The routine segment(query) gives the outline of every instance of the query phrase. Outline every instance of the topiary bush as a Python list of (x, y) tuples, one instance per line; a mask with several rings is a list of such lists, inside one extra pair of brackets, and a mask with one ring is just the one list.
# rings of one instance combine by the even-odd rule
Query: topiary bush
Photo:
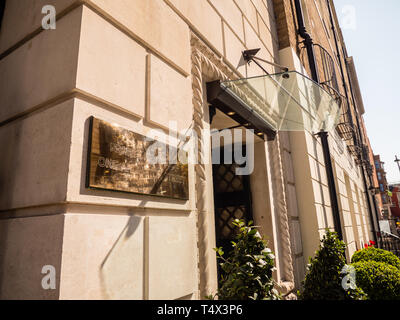
[(331, 232), (328, 229), (321, 242), (321, 244), (314, 258), (310, 258), (310, 262), (306, 276), (302, 283), (303, 287), (303, 291), (298, 293), (300, 299), (305, 300), (350, 300), (348, 299), (362, 300), (366, 298), (365, 294), (358, 288), (349, 288), (346, 291), (342, 285), (342, 281), (345, 276), (341, 273), (346, 264), (345, 252), (346, 248), (345, 243), (338, 238), (337, 233)]
[[(218, 259), (222, 261), (220, 264), (222, 269), (219, 284), (219, 289), (216, 295), (221, 300), (277, 300), (281, 297), (274, 288), (274, 282), (272, 275), (274, 268), (274, 256), (269, 248), (267, 248), (267, 242), (263, 240), (256, 228), (253, 226), (251, 221), (246, 225), (244, 221), (236, 219), (233, 223), (238, 229), (236, 238), (236, 242), (232, 242), (233, 249), (229, 254), (227, 258), (224, 257), (224, 253), (220, 247), (215, 249), (218, 255)], [(213, 295), (206, 298), (214, 299)]]
[(374, 300), (400, 300), (400, 270), (393, 266), (386, 263), (370, 260), (368, 261), (360, 261), (352, 264), (356, 271), (356, 280), (357, 286), (361, 288), (367, 294), (369, 299)]
[(400, 270), (400, 260), (397, 256), (390, 252), (385, 250), (372, 247), (368, 247), (370, 248), (363, 249), (358, 251), (354, 253), (352, 257), (351, 262), (354, 263), (361, 261), (370, 261), (383, 262), (393, 266)]

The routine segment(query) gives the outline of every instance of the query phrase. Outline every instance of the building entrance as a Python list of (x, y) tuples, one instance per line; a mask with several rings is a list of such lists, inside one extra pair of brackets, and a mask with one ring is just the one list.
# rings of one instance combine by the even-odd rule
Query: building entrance
[[(217, 247), (222, 247), (226, 254), (232, 249), (231, 241), (234, 241), (236, 232), (232, 222), (236, 219), (243, 219), (247, 222), (253, 220), (252, 209), (250, 185), (250, 175), (236, 175), (236, 168), (240, 166), (236, 163), (232, 154), (232, 164), (225, 164), (224, 158), (225, 148), (221, 147), (218, 151), (221, 153), (220, 164), (213, 164), (213, 175), (215, 216), (216, 242)], [(230, 150), (228, 152), (234, 152)], [(233, 149), (233, 147), (228, 149)]]

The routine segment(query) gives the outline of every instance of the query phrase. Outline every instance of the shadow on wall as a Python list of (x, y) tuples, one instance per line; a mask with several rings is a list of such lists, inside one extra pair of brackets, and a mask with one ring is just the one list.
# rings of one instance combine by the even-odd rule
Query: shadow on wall
[[(143, 245), (147, 243), (143, 226), (145, 217), (139, 216), (135, 216), (133, 210), (129, 213), (129, 219), (117, 238), (104, 258), (98, 270), (100, 279), (101, 293), (103, 299), (137, 299), (144, 298), (144, 279), (145, 253)], [(92, 190), (86, 188), (86, 175), (88, 163), (88, 149), (90, 117), (85, 122), (84, 136), (82, 150), (82, 158), (80, 192), (81, 195), (90, 195), (98, 197), (110, 197), (120, 199), (132, 199), (137, 198), (137, 195), (103, 190)], [(143, 208), (146, 204), (147, 200), (142, 200), (138, 206)], [(138, 237), (133, 237), (136, 232)], [(138, 259), (138, 255), (143, 256)]]
[[(143, 248), (145, 233), (139, 239), (143, 239), (143, 243), (135, 238), (130, 240), (131, 236), (135, 233), (143, 222), (143, 217), (130, 216), (126, 225), (114, 243), (101, 264), (99, 269), (100, 281), (102, 293), (104, 299), (137, 299), (144, 298), (144, 279), (143, 274), (145, 255)], [(143, 258), (136, 259), (142, 253)], [(143, 262), (142, 267), (138, 261)]]

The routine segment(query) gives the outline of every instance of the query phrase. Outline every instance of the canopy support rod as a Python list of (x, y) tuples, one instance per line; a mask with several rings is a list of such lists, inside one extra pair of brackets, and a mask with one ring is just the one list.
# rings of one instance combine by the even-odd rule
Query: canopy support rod
[(264, 59), (256, 57), (256, 54), (259, 52), (260, 48), (256, 48), (258, 49), (252, 49), (243, 51), (242, 54), (244, 60), (248, 63), (252, 61), (258, 66), (268, 75), (270, 75), (270, 73), (257, 61), (261, 61), (268, 64), (273, 66), (279, 68), (285, 72), (286, 72), (290, 71), (288, 67), (282, 66), (273, 62), (268, 61)]

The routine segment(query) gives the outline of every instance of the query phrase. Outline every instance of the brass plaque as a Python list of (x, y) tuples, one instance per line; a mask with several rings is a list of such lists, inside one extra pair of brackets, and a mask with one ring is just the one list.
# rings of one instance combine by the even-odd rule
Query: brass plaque
[[(177, 156), (171, 157), (173, 161), (170, 161), (170, 153), (176, 155), (177, 150), (167, 145), (160, 142), (148, 139), (144, 136), (108, 123), (91, 116), (89, 139), (87, 176), (86, 187), (91, 188), (159, 196), (188, 200), (188, 165), (175, 160)], [(162, 148), (165, 161), (148, 161), (147, 156), (147, 151), (155, 142), (165, 148)]]

